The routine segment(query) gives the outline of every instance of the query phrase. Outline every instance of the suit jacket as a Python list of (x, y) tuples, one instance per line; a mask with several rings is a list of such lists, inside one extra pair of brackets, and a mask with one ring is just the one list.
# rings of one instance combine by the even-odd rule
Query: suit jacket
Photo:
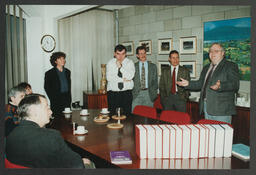
[(8, 160), (13, 163), (24, 166), (28, 167), (37, 168), (83, 168), (84, 166), (82, 159), (78, 154), (74, 152), (67, 146), (58, 130), (42, 128), (40, 128), (39, 125), (31, 121), (22, 120), (19, 125), (10, 133), (6, 140), (6, 155)]
[[(52, 69), (48, 70), (45, 74), (44, 84), (44, 88), (48, 97), (49, 98), (51, 103), (51, 107), (53, 111), (61, 104), (63, 103), (61, 96), (61, 86), (59, 77), (57, 72), (57, 68), (53, 67)], [(66, 76), (68, 83), (68, 98), (67, 96), (68, 101), (65, 103), (71, 104), (71, 80), (70, 75), (71, 73), (69, 69), (65, 68), (66, 72)]]
[[(239, 89), (239, 70), (237, 64), (234, 63), (226, 60), (227, 59), (223, 59), (218, 65), (214, 71), (211, 78), (209, 79), (208, 84), (206, 88), (206, 96), (207, 112), (208, 114), (217, 116), (230, 115), (236, 114), (235, 103), (234, 104), (235, 98), (235, 94)], [(192, 90), (199, 90), (201, 89), (199, 105), (200, 115), (203, 111), (203, 106), (202, 91), (205, 78), (206, 75), (210, 65), (209, 63), (208, 65), (204, 66), (202, 72), (201, 72), (199, 80), (195, 81), (190, 81), (189, 86), (185, 87)], [(210, 89), (210, 86), (214, 85), (219, 79), (220, 81), (220, 87), (217, 91), (215, 90)]]
[[(157, 68), (156, 65), (150, 62), (148, 62), (148, 89), (150, 98), (153, 103), (156, 98), (157, 98), (158, 80)], [(135, 74), (133, 79), (134, 83), (134, 87), (132, 91), (133, 97), (133, 99), (135, 99), (139, 93), (141, 88), (140, 72), (139, 67), (139, 62), (136, 62), (135, 65)]]
[[(161, 74), (159, 86), (160, 93), (161, 99), (164, 99), (164, 97), (168, 97), (170, 94), (171, 96), (172, 80), (171, 66), (167, 66), (169, 67), (164, 68), (161, 70)], [(177, 80), (180, 80), (180, 78), (186, 79), (186, 80), (190, 81), (190, 73), (188, 69), (184, 67), (179, 65), (178, 73), (177, 76)], [(188, 98), (190, 94), (190, 92), (183, 87), (177, 86), (177, 93), (182, 99), (186, 101)]]

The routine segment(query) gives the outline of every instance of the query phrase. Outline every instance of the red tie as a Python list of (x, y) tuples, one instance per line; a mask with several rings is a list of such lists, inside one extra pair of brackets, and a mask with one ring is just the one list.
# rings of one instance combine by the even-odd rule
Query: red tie
[(175, 76), (176, 78), (175, 70), (176, 68), (173, 69), (172, 78), (172, 86), (171, 93), (174, 94), (176, 93), (176, 85)]

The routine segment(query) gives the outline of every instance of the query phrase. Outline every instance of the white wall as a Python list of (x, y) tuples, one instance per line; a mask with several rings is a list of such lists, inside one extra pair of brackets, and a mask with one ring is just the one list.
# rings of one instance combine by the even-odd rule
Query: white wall
[(42, 36), (46, 34), (50, 34), (55, 38), (56, 42), (56, 47), (54, 51), (58, 51), (59, 46), (58, 45), (58, 37), (57, 20), (64, 17), (83, 11), (90, 8), (95, 7), (95, 5), (57, 5), (59, 6), (51, 5), (20, 5), (20, 7), (29, 15), (25, 15), (26, 21), (27, 43), (28, 72), (28, 81), (31, 85), (35, 93), (45, 94), (44, 87), (44, 73), (52, 67), (49, 61), (51, 53), (47, 53), (42, 50), (40, 43)]

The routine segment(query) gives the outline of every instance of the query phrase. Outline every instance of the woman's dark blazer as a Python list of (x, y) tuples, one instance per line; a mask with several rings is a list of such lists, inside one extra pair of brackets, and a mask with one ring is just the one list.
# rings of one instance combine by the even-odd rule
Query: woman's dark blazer
[[(68, 83), (68, 91), (66, 95), (66, 97), (62, 97), (60, 81), (57, 71), (57, 68), (53, 67), (52, 69), (48, 70), (45, 74), (44, 84), (44, 88), (49, 99), (51, 103), (51, 108), (53, 111), (54, 112), (56, 111), (58, 107), (63, 105), (63, 103), (66, 104), (70, 104), (67, 106), (70, 106), (71, 102), (71, 79), (70, 77), (71, 73), (69, 69), (65, 68), (66, 72), (66, 76)], [(63, 101), (63, 98), (67, 100)], [(57, 111), (60, 112), (62, 111)]]

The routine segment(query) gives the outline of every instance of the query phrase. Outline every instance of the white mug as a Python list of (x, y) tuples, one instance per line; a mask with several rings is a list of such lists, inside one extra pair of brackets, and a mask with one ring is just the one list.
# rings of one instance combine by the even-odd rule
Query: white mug
[(71, 114), (64, 114), (65, 118), (70, 118), (71, 116)]
[(102, 112), (105, 113), (109, 112), (108, 111), (108, 108), (102, 108)]
[(65, 107), (65, 112), (70, 112), (71, 110), (68, 106), (66, 109)]
[(84, 133), (85, 131), (85, 126), (78, 126), (76, 132), (79, 133)]

